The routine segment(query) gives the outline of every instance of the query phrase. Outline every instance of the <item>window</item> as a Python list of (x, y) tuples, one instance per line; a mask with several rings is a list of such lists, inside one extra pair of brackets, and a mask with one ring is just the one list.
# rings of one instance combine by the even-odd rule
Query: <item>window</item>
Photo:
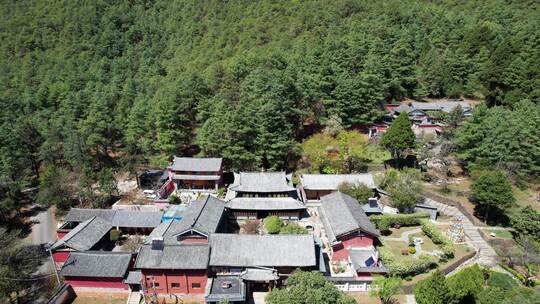
[(159, 288), (159, 284), (160, 283), (156, 282), (151, 283), (153, 284), (153, 287), (158, 288)]
[(180, 288), (180, 283), (171, 283), (171, 288)]
[(201, 288), (201, 284), (199, 283), (193, 283), (192, 282), (191, 287), (195, 289), (196, 288)]

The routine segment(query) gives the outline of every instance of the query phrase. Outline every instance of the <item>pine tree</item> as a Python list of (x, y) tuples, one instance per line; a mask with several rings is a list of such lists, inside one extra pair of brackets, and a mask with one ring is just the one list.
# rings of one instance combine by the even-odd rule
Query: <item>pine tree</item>
[(390, 152), (393, 158), (398, 160), (402, 158), (408, 150), (415, 148), (415, 142), (416, 138), (411, 128), (411, 123), (406, 112), (402, 112), (393, 122), (384, 135), (381, 141), (381, 145)]
[(428, 278), (417, 283), (414, 288), (414, 292), (415, 298), (418, 304), (446, 304), (450, 302), (451, 298), (450, 291), (445, 280), (444, 276), (441, 272), (437, 270)]

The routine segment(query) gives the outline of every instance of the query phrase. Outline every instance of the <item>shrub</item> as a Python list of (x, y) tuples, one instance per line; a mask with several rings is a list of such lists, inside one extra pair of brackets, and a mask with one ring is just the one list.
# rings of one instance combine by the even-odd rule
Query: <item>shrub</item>
[(179, 196), (172, 194), (169, 198), (169, 203), (174, 205), (181, 204), (182, 202)]
[(348, 195), (349, 195), (359, 201), (359, 203), (367, 203), (369, 198), (373, 196), (373, 190), (364, 184), (362, 183), (350, 183), (346, 182), (339, 185), (338, 189), (342, 192)]
[(517, 286), (516, 282), (508, 275), (503, 273), (497, 272), (492, 272), (489, 277), (487, 281), (487, 285), (489, 286), (498, 288), (502, 290), (510, 290)]
[(511, 267), (505, 264), (501, 263), (496, 263), (504, 269), (509, 272), (517, 278), (525, 285), (529, 284), (527, 279), (524, 275), (519, 272), (515, 270)]
[(118, 241), (120, 237), (120, 231), (115, 229), (114, 229), (110, 231), (110, 240), (114, 242)]
[(447, 279), (447, 284), (449, 288), (453, 298), (454, 302), (459, 303), (474, 303), (474, 299), (478, 293), (478, 292), (482, 290), (484, 283), (484, 274), (482, 270), (478, 265), (473, 265), (475, 266), (468, 267), (461, 270)]
[(414, 241), (414, 236), (410, 234), (408, 237), (408, 246), (413, 247), (415, 246)]
[(402, 226), (412, 226), (419, 225), (421, 220), (429, 218), (431, 216), (427, 213), (415, 213), (411, 214), (396, 214), (390, 215), (388, 214), (371, 216), (370, 219), (376, 226), (380, 231), (389, 231), (390, 227), (395, 224)]
[(280, 229), (280, 234), (307, 234), (308, 232), (305, 228), (301, 226), (296, 223), (290, 223)]
[(383, 247), (379, 249), (380, 258), (389, 271), (389, 275), (398, 276), (404, 278), (408, 276), (413, 276), (418, 274), (423, 273), (430, 269), (434, 268), (437, 264), (434, 258), (428, 255), (423, 254), (418, 258), (406, 258), (405, 260), (397, 261), (392, 253), (388, 249)]
[(450, 259), (454, 257), (454, 251), (452, 243), (450, 239), (445, 235), (433, 224), (427, 220), (421, 220), (422, 231), (433, 241), (433, 243), (437, 244), (442, 251), (443, 251), (443, 255), (442, 260), (446, 260)]
[(259, 231), (259, 224), (260, 224), (258, 220), (247, 220), (242, 226), (243, 229), (246, 234), (257, 234)]
[(275, 216), (269, 216), (264, 219), (264, 224), (266, 229), (269, 234), (276, 234), (280, 232), (282, 225), (283, 224), (281, 219), (279, 217)]
[(437, 271), (428, 278), (417, 283), (414, 288), (414, 292), (415, 298), (418, 304), (446, 304), (451, 302), (451, 298), (450, 291), (447, 285), (444, 275), (439, 271)]

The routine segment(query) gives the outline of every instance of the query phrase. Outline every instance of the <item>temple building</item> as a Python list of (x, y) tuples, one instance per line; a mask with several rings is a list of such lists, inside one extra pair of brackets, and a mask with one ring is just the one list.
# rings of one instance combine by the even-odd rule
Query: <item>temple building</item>
[(57, 231), (58, 240), (53, 244), (51, 248), (55, 262), (59, 265), (63, 264), (68, 258), (70, 253), (74, 251), (103, 250), (112, 250), (115, 244), (109, 240), (109, 232), (113, 229), (119, 230), (124, 234), (139, 234), (144, 235), (148, 234), (161, 223), (162, 212), (152, 212), (100, 209), (90, 209), (72, 208), (64, 218), (64, 222)]
[(323, 242), (327, 244), (330, 249), (328, 253), (330, 258), (331, 279), (347, 283), (347, 286), (353, 288), (349, 291), (365, 291), (369, 283), (373, 280), (372, 274), (377, 273), (385, 273), (387, 272), (379, 258), (378, 252), (374, 246), (374, 241), (380, 236), (379, 232), (371, 222), (363, 210), (362, 206), (352, 197), (340, 192), (334, 192), (321, 198), (321, 205), (320, 209), (321, 219), (324, 226), (324, 231), (325, 237)]
[(306, 209), (303, 203), (299, 200), (298, 191), (292, 184), (292, 176), (284, 174), (286, 172), (241, 172), (234, 175), (235, 181), (229, 188), (226, 197), (228, 201), (226, 206), (231, 212), (232, 217), (238, 219), (259, 219), (274, 215), (278, 216), (283, 219), (300, 219), (303, 215)]
[(111, 291), (118, 290), (122, 291), (128, 289), (128, 284), (124, 283), (124, 279), (127, 275), (129, 267), (133, 265), (134, 259), (134, 254), (127, 252), (86, 251), (80, 252), (72, 252), (58, 274), (64, 278), (65, 283), (70, 284), (73, 288), (78, 289), (99, 288), (103, 291), (107, 290)]
[(222, 231), (226, 221), (226, 217), (224, 212), (225, 202), (218, 199), (212, 196), (208, 195), (190, 203), (190, 205), (184, 210), (180, 221), (172, 221), (161, 223), (149, 236), (150, 240), (157, 238), (163, 239), (166, 244), (171, 244), (208, 243), (208, 238), (211, 233)]
[(169, 168), (169, 178), (174, 184), (177, 191), (182, 191), (186, 190), (191, 191), (202, 191), (217, 192), (218, 188), (222, 181), (223, 172), (222, 165), (222, 158), (202, 158), (180, 157), (175, 156), (171, 166)]
[(238, 276), (245, 282), (248, 292), (257, 291), (268, 291), (280, 284), (296, 269), (300, 269), (308, 271), (325, 271), (325, 267), (322, 252), (319, 245), (312, 235), (250, 235), (228, 234), (211, 234), (210, 239), (211, 252), (209, 265), (212, 273), (218, 276)]

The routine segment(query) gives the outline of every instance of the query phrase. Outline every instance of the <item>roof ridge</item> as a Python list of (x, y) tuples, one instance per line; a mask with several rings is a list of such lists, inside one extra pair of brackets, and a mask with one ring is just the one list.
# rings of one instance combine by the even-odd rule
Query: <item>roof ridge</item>
[(132, 252), (120, 251), (110, 251), (92, 250), (87, 250), (83, 251), (74, 251), (70, 253), (73, 254), (84, 254), (103, 255), (133, 255), (133, 253)]
[(200, 217), (208, 202), (210, 195), (207, 195), (206, 199), (203, 204), (203, 205), (199, 211), (197, 215), (194, 219), (192, 223), (191, 223), (189, 227), (192, 228), (194, 228), (195, 225), (198, 221)]
[[(68, 241), (72, 238), (79, 233), (94, 220), (98, 217), (96, 216), (94, 216), (92, 217), (86, 221), (85, 221), (82, 222), (78, 225), (72, 230), (70, 230), (75, 232), (69, 237)], [(81, 227), (81, 228), (77, 230), (74, 229), (79, 227), (80, 225)]]

